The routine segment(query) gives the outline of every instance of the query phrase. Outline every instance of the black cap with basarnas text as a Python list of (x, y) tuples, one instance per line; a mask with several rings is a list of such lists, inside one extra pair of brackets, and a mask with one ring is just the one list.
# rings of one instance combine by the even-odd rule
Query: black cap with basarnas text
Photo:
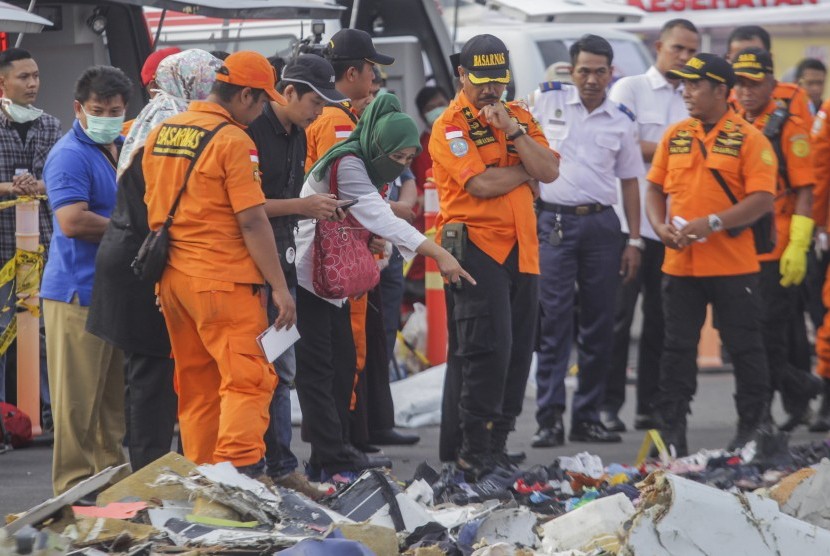
[(688, 80), (695, 80), (706, 79), (715, 83), (724, 84), (729, 88), (732, 88), (735, 82), (735, 75), (729, 62), (719, 56), (709, 53), (700, 53), (689, 60), (682, 68), (675, 70), (670, 70), (665, 74), (670, 78)]
[(763, 80), (767, 74), (772, 74), (774, 70), (772, 58), (771, 54), (762, 48), (752, 47), (740, 51), (735, 57), (732, 64), (732, 68), (736, 76), (751, 79), (749, 80), (759, 81)]
[(510, 83), (509, 53), (504, 43), (495, 36), (488, 34), (473, 36), (463, 47), (460, 54), (452, 55), (450, 59), (454, 67), (459, 65), (465, 69), (471, 82), (476, 85), (492, 82), (506, 84)]

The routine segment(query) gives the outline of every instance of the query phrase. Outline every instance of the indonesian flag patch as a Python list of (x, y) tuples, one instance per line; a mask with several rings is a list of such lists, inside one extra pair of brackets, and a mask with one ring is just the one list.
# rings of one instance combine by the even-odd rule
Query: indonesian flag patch
[(345, 125), (334, 125), (335, 137), (338, 139), (344, 139), (349, 137), (353, 129), (351, 126)]
[(445, 127), (445, 139), (449, 140), (463, 137), (463, 132), (461, 128), (454, 126), (449, 125)]
[(257, 150), (249, 150), (250, 159), (253, 163), (257, 164), (259, 163), (258, 152)]

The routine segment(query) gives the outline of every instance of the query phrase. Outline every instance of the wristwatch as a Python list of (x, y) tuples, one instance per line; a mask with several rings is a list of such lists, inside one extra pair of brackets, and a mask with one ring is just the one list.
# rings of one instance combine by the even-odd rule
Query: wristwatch
[(708, 214), (708, 222), (710, 229), (714, 232), (718, 232), (723, 229), (723, 225), (721, 219), (715, 214)]
[(526, 132), (524, 128), (520, 126), (519, 126), (518, 130), (512, 134), (507, 136), (507, 140), (514, 141), (519, 137), (526, 134)]
[(641, 251), (645, 250), (645, 241), (641, 238), (629, 238), (627, 241), (627, 245), (635, 247)]

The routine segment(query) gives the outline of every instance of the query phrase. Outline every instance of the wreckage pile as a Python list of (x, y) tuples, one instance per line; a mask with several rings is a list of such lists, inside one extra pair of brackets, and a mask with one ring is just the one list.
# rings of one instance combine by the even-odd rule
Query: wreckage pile
[[(23, 514), (9, 517), (0, 534), (0, 554), (77, 555), (122, 554), (132, 556), (163, 554), (259, 554), (363, 556), (374, 555), (574, 556), (607, 554), (663, 556), (708, 555), (830, 555), (830, 441), (788, 448), (784, 437), (769, 437), (736, 453), (706, 450), (685, 458), (644, 463), (637, 468), (615, 464), (604, 466), (599, 457), (585, 453), (556, 459), (550, 466), (494, 473), (476, 484), (467, 484), (451, 466), (436, 472), (424, 462), (410, 481), (401, 483), (383, 469), (368, 470), (348, 484), (330, 485), (320, 501), (243, 476), (229, 463), (196, 466), (173, 452), (111, 486), (106, 486), (123, 469), (109, 469)], [(76, 501), (97, 491), (96, 506), (75, 506)]]

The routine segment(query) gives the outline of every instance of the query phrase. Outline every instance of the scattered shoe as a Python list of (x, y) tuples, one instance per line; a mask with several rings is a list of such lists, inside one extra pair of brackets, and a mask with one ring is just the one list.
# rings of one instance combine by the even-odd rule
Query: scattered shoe
[(315, 501), (322, 499), (327, 494), (318, 489), (308, 481), (306, 477), (295, 471), (279, 477), (273, 477), (272, 480), (275, 485), (295, 491), (300, 493)]
[(618, 416), (617, 412), (603, 411), (600, 414), (601, 421), (608, 432), (626, 432), (627, 428), (624, 422)]
[(369, 437), (369, 443), (383, 446), (384, 445), (412, 445), (418, 443), (420, 440), (420, 435), (414, 434), (402, 433), (392, 428), (378, 431), (370, 432)]
[(608, 431), (602, 423), (596, 422), (590, 422), (585, 421), (574, 423), (568, 436), (568, 440), (574, 442), (586, 442), (609, 443), (622, 442), (622, 437), (617, 433)]
[(657, 429), (659, 428), (659, 424), (657, 420), (653, 415), (645, 414), (636, 414), (634, 421), (634, 426), (635, 430), (644, 430)]

